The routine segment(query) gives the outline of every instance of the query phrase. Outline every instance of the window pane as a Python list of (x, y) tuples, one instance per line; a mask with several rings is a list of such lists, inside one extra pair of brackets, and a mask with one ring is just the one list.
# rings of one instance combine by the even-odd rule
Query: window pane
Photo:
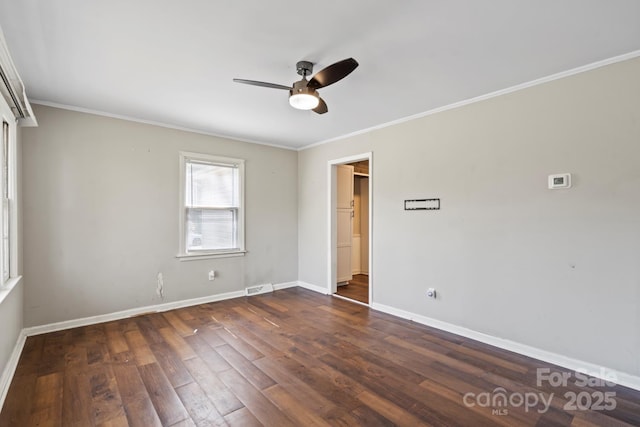
[(1, 216), (2, 225), (1, 240), (2, 238), (1, 257), (2, 264), (0, 268), (2, 275), (3, 282), (6, 282), (10, 276), (10, 217), (9, 187), (9, 124), (3, 120), (2, 125), (2, 154), (2, 165), (1, 163), (2, 174), (0, 178), (1, 183), (2, 203), (2, 218)]
[(10, 222), (9, 217), (9, 200), (3, 198), (2, 209), (2, 272), (2, 276), (5, 281), (9, 278), (10, 274), (10, 250), (9, 227)]
[(235, 167), (222, 165), (206, 164), (194, 162), (187, 162), (186, 166), (186, 205), (192, 207), (238, 207), (238, 169)]
[(9, 125), (7, 122), (3, 122), (2, 125), (2, 175), (2, 198), (8, 198), (8, 191), (9, 151)]
[(188, 251), (237, 249), (236, 234), (237, 209), (209, 209), (187, 208), (187, 237), (186, 246)]

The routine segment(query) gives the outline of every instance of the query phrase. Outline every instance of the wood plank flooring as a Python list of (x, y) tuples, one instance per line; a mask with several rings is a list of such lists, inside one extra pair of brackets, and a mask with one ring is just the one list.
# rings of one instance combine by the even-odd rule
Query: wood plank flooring
[(358, 275), (354, 275), (352, 280), (347, 285), (339, 286), (336, 293), (341, 296), (367, 304), (369, 303), (369, 292), (368, 275), (359, 274)]
[[(28, 338), (0, 417), (0, 426), (260, 426), (387, 426), (391, 425), (478, 426), (597, 426), (640, 425), (640, 393), (623, 387), (580, 387), (572, 380), (565, 386), (554, 388), (548, 381), (536, 386), (536, 368), (549, 368), (551, 373), (562, 373), (566, 370), (457, 336), (370, 310), (363, 306), (297, 288), (262, 295), (208, 304), (36, 336)], [(594, 396), (602, 392), (614, 393), (615, 410), (565, 410), (573, 393)], [(551, 402), (548, 408), (540, 402), (527, 410), (518, 396), (528, 399), (540, 395)], [(501, 393), (511, 399), (502, 407), (496, 395)], [(483, 396), (493, 399), (492, 405)]]

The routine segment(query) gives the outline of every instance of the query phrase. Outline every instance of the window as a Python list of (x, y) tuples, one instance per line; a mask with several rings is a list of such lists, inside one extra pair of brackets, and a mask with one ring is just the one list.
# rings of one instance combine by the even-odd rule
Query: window
[(244, 217), (243, 204), (244, 160), (184, 152), (180, 155), (181, 168), (180, 223), (180, 257), (203, 257), (227, 255), (244, 253)]
[(11, 253), (12, 249), (11, 245), (12, 207), (11, 203), (12, 191), (11, 187), (12, 183), (11, 173), (12, 171), (11, 162), (12, 146), (10, 137), (12, 136), (10, 132), (11, 127), (6, 118), (0, 116), (2, 120), (0, 156), (1, 171), (0, 182), (0, 191), (2, 195), (2, 210), (0, 214), (1, 229), (0, 262), (0, 270), (2, 274), (2, 284), (6, 283), (11, 277)]

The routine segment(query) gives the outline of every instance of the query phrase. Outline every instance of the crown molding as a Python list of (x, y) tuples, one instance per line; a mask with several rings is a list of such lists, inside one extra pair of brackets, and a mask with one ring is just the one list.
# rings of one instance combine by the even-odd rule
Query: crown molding
[(298, 148), (297, 151), (301, 151), (329, 143), (368, 133), (410, 121), (442, 112), (458, 108), (522, 90), (593, 70), (617, 63), (633, 59), (640, 57), (640, 50), (636, 50), (628, 53), (603, 60), (547, 76), (482, 95), (457, 102), (416, 114), (353, 132), (340, 136), (332, 138)]
[(292, 147), (255, 140), (241, 138), (228, 135), (209, 132), (197, 129), (179, 126), (156, 121), (143, 119), (126, 115), (115, 114), (98, 110), (41, 100), (34, 99), (29, 101), (32, 104), (55, 108), (88, 114), (122, 120), (165, 128), (224, 139), (259, 145), (267, 146), (292, 151), (298, 150)]

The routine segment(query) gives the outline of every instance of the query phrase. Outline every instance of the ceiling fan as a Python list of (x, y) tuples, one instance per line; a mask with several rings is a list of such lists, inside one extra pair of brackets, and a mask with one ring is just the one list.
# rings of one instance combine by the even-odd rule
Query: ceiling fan
[(323, 114), (327, 112), (328, 108), (325, 102), (318, 94), (317, 89), (325, 87), (337, 82), (353, 72), (359, 64), (354, 58), (348, 58), (330, 65), (317, 73), (309, 80), (305, 78), (313, 72), (313, 63), (306, 61), (300, 61), (296, 63), (297, 73), (302, 76), (302, 79), (293, 83), (292, 87), (277, 84), (258, 81), (241, 79), (233, 79), (234, 82), (264, 87), (278, 89), (288, 90), (290, 94), (289, 98), (289, 102), (292, 107), (303, 110), (312, 110), (319, 114)]

